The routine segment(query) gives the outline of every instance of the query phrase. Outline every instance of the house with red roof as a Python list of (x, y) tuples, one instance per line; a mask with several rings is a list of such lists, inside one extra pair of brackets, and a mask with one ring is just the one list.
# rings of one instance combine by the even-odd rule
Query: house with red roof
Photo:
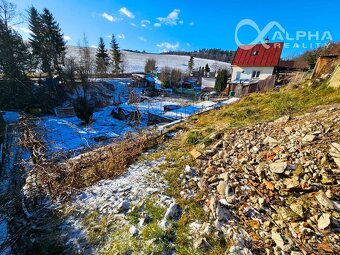
[(278, 66), (283, 48), (284, 42), (272, 43), (268, 43), (267, 39), (263, 44), (249, 45), (245, 45), (239, 46), (232, 63), (232, 75), (231, 82), (235, 84), (249, 84), (256, 83), (261, 80), (264, 80), (273, 75), (276, 67)]

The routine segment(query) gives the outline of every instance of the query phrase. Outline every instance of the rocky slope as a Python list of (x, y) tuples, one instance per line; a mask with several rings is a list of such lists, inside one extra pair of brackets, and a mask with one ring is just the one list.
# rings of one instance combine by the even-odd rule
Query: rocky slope
[(210, 146), (201, 146), (190, 153), (195, 157), (196, 166), (187, 167), (192, 170), (182, 176), (182, 196), (188, 199), (194, 199), (196, 195), (204, 193), (201, 202), (210, 221), (202, 225), (199, 221), (197, 235), (201, 237), (201, 248), (209, 249), (209, 243), (202, 236), (202, 231), (208, 224), (216, 230), (216, 234), (223, 237), (229, 245), (226, 250), (231, 254), (340, 254), (340, 191), (339, 187), (340, 177), (340, 106), (331, 107), (317, 108), (312, 112), (296, 117), (285, 116), (273, 122), (254, 125), (245, 128), (228, 130), (224, 133), (215, 134), (210, 138), (215, 142)]
[[(340, 157), (340, 104), (315, 108), (308, 113), (298, 116), (285, 116), (273, 121), (215, 133), (210, 136), (207, 143), (197, 144), (190, 154), (180, 156), (182, 163), (177, 163), (176, 148), (167, 143), (162, 147), (144, 154), (141, 160), (130, 166), (126, 174), (117, 179), (103, 181), (85, 190), (64, 206), (64, 211), (69, 211), (69, 216), (62, 228), (68, 242), (68, 253), (89, 254), (225, 254), (336, 254), (340, 252), (340, 191), (339, 187)], [(186, 132), (178, 134), (173, 140), (176, 144)]]

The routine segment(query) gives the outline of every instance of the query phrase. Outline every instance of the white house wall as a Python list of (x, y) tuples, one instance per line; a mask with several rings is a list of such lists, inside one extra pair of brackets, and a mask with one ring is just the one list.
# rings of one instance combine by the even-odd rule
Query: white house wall
[[(260, 71), (260, 74), (259, 79), (263, 80), (272, 75), (274, 70), (274, 67), (244, 67), (232, 66), (232, 81), (236, 80), (237, 72), (241, 72), (241, 77), (241, 79), (251, 79), (251, 78), (253, 71)], [(244, 73), (242, 73), (243, 72), (244, 70)]]

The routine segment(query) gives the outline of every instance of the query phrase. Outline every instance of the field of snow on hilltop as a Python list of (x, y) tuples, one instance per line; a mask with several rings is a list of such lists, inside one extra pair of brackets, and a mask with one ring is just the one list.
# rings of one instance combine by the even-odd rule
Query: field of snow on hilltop
[[(126, 62), (126, 68), (125, 72), (129, 73), (138, 72), (144, 72), (145, 61), (150, 58), (155, 59), (159, 68), (165, 67), (169, 67), (175, 69), (179, 69), (183, 72), (188, 72), (188, 66), (187, 66), (190, 56), (170, 55), (157, 54), (143, 53), (139, 53), (126, 51), (122, 51), (123, 58)], [(204, 67), (207, 63), (213, 71), (217, 70), (221, 68), (231, 69), (230, 63), (222, 62), (213, 60), (198, 58), (194, 58), (195, 68)], [(79, 48), (74, 46), (68, 46), (67, 51), (67, 56), (71, 56), (79, 59)], [(91, 47), (91, 53), (93, 58), (95, 59), (96, 49)]]

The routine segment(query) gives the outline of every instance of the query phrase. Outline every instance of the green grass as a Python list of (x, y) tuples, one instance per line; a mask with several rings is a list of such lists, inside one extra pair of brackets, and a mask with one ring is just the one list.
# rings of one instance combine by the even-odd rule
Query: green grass
[(284, 89), (279, 92), (274, 91), (263, 93), (257, 93), (251, 94), (243, 98), (238, 102), (232, 105), (201, 115), (199, 119), (194, 121), (194, 126), (195, 130), (205, 136), (209, 134), (209, 129), (220, 130), (225, 130), (229, 128), (236, 128), (267, 121), (271, 121), (285, 115), (294, 115), (306, 112), (305, 111), (320, 105), (325, 105), (329, 104), (340, 103), (340, 90), (329, 87), (325, 83), (315, 88), (305, 86), (299, 89), (293, 90)]
[(185, 142), (188, 144), (195, 144), (199, 143), (202, 138), (201, 134), (199, 132), (195, 131), (191, 131), (186, 135)]

